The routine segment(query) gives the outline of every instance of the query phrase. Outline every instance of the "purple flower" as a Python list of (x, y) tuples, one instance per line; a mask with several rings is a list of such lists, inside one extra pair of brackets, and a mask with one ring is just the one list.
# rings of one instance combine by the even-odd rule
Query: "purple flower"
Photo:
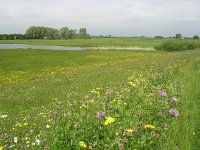
[(107, 88), (106, 93), (111, 94), (113, 91), (114, 90), (108, 89)]
[(170, 114), (176, 117), (179, 116), (179, 112), (175, 109), (170, 109), (169, 112)]
[(177, 100), (177, 98), (176, 97), (172, 97), (171, 101), (174, 102), (178, 101)]
[(163, 97), (167, 97), (167, 93), (163, 91), (160, 91), (160, 96)]
[(105, 118), (105, 113), (103, 112), (98, 112), (97, 111), (96, 116), (98, 119), (101, 119)]

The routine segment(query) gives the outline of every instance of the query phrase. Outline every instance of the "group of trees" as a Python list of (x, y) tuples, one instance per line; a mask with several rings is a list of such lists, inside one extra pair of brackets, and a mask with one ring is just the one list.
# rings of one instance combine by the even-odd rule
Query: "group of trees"
[[(169, 37), (172, 38), (181, 39), (185, 38), (190, 39), (199, 39), (199, 37), (200, 36), (196, 35), (191, 38), (190, 36), (190, 38), (186, 37), (183, 37), (182, 34), (179, 33), (174, 36), (176, 37)], [(163, 39), (165, 37), (160, 36), (156, 36), (153, 38), (159, 39)]]
[(22, 34), (0, 34), (0, 40), (10, 40), (21, 39), (25, 39), (24, 35)]
[(86, 28), (80, 28), (78, 34), (76, 29), (70, 29), (67, 27), (63, 27), (60, 29), (56, 29), (47, 27), (39, 26), (30, 26), (32, 27), (28, 28), (25, 34), (25, 37), (29, 39), (60, 39), (58, 38), (65, 39), (69, 39), (78, 37), (81, 38), (89, 38), (89, 34), (87, 32)]
[(81, 38), (88, 38), (91, 36), (87, 33), (87, 29), (85, 28), (80, 28), (78, 34), (76, 29), (70, 29), (67, 27), (63, 27), (60, 29), (56, 29), (48, 27), (38, 26), (32, 26), (27, 29), (25, 34), (0, 34), (0, 40), (8, 40), (25, 39), (64, 39)]

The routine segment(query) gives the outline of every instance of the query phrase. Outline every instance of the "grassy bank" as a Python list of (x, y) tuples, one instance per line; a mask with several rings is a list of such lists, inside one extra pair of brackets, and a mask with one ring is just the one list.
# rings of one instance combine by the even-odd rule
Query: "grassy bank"
[[(70, 149), (82, 149), (86, 148), (99, 149), (129, 149), (184, 149), (186, 146), (188, 150), (198, 148), (199, 138), (199, 101), (199, 82), (200, 51), (165, 52), (147, 51), (100, 50), (76, 51), (15, 50), (0, 50), (0, 112), (1, 118), (0, 130), (1, 138), (0, 142), (4, 149)], [(169, 113), (169, 109), (175, 109), (180, 113), (177, 117)], [(176, 102), (171, 101), (172, 96), (176, 98)], [(165, 92), (167, 96), (162, 95), (160, 92)]]

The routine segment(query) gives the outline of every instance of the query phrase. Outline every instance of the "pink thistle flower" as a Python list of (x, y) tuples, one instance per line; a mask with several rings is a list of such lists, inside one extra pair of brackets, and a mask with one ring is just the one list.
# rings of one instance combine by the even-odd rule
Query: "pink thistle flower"
[(169, 112), (170, 114), (176, 117), (179, 116), (179, 112), (175, 109), (170, 109)]
[(163, 97), (167, 97), (167, 93), (163, 91), (160, 91), (160, 96)]
[(111, 94), (113, 91), (114, 90), (108, 89), (107, 88), (106, 93)]
[(105, 113), (103, 112), (97, 112), (96, 114), (96, 118), (101, 119), (105, 118)]
[(174, 102), (178, 101), (177, 100), (177, 98), (176, 97), (172, 97), (171, 101)]

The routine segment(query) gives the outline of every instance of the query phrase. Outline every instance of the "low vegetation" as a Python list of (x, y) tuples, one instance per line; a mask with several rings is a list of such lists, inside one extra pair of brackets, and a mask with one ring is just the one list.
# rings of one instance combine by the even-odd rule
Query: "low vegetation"
[(155, 49), (159, 50), (170, 51), (178, 51), (187, 50), (191, 50), (195, 49), (200, 48), (200, 44), (196, 42), (192, 41), (184, 40), (175, 40), (173, 41), (168, 41), (164, 42), (159, 45), (155, 46)]
[(0, 53), (0, 100), (0, 118), (1, 122), (0, 127), (0, 148), (7, 149), (118, 149), (178, 149), (197, 150), (200, 142), (199, 117), (200, 60), (200, 53), (198, 50), (194, 51), (170, 52), (150, 51), (147, 52), (139, 51), (107, 50), (71, 51), (9, 50), (1, 50)]

